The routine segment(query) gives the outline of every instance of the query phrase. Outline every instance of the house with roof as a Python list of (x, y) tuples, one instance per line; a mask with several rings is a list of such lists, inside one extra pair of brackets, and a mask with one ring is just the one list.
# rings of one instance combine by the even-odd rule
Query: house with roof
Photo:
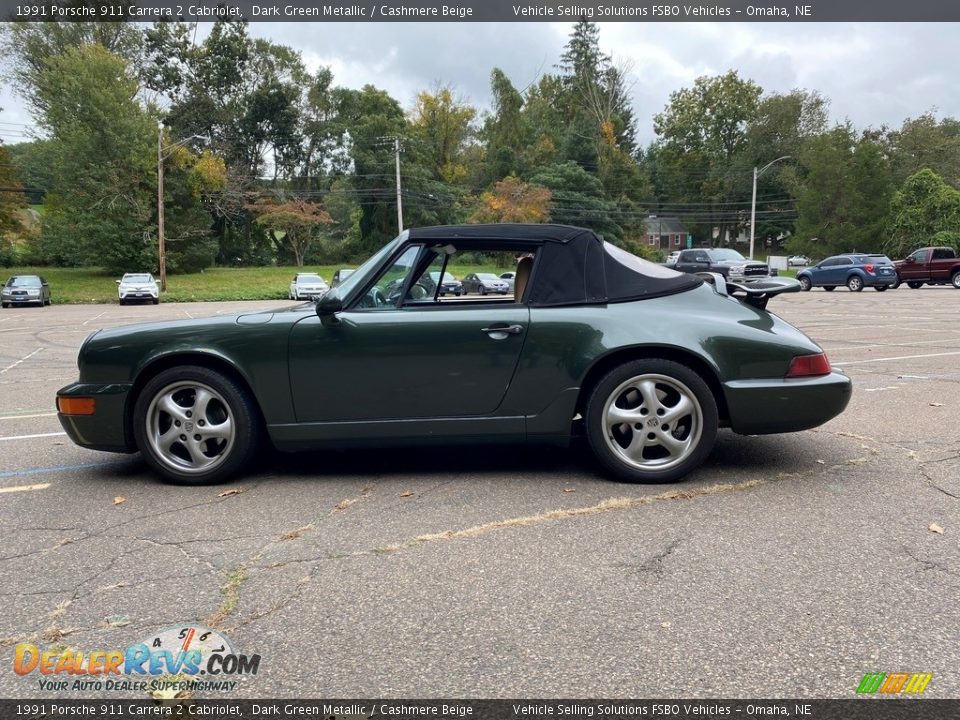
[(667, 251), (678, 250), (686, 247), (688, 232), (682, 221), (677, 216), (667, 216), (649, 215), (645, 222), (646, 228), (646, 240), (652, 248)]

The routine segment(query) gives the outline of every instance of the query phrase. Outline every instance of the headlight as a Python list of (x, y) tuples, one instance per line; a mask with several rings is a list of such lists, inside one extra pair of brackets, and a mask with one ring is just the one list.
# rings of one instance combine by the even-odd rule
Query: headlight
[(39, 294), (39, 290), (34, 289), (30, 289), (29, 291), (28, 289), (28, 295), (31, 296), (38, 296)]
[(742, 266), (734, 266), (730, 268), (729, 275), (736, 275), (743, 276), (745, 268)]

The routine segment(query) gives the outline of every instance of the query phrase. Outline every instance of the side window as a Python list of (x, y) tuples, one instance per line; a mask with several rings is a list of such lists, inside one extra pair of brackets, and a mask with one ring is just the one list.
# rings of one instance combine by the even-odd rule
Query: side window
[(413, 270), (417, 258), (421, 250), (421, 246), (410, 246), (381, 274), (356, 305), (355, 309), (365, 311), (395, 310), (399, 307), (407, 278)]
[(709, 256), (704, 252), (697, 252), (694, 257), (694, 261), (699, 262), (709, 262)]
[(917, 263), (923, 263), (927, 261), (928, 254), (928, 250), (922, 249), (914, 252), (912, 256)]
[(837, 263), (838, 265), (849, 266), (853, 264), (853, 260), (850, 258), (840, 258)]
[(945, 248), (938, 248), (933, 250), (932, 257), (933, 260), (942, 259), (949, 259), (954, 257), (953, 253), (949, 250)]
[(835, 258), (828, 258), (821, 262), (820, 265), (821, 268), (827, 268), (836, 266), (838, 264), (838, 260)]

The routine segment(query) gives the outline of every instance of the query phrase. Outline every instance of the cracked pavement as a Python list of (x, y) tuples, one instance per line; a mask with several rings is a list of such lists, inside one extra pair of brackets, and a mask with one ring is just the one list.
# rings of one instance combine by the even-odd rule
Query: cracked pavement
[(20, 641), (84, 650), (124, 648), (164, 629), (190, 622), (208, 623), (227, 635), (239, 650), (262, 655), (259, 674), (241, 679), (237, 697), (851, 697), (865, 672), (933, 672), (926, 696), (960, 697), (960, 413), (960, 295), (953, 288), (902, 289), (881, 294), (818, 291), (776, 298), (770, 308), (816, 339), (856, 384), (850, 409), (823, 428), (791, 435), (742, 437), (723, 430), (707, 463), (685, 482), (667, 486), (620, 485), (600, 477), (585, 450), (488, 448), (263, 455), (252, 474), (230, 485), (195, 488), (163, 486), (137, 457), (95, 453), (69, 444), (52, 413), (55, 390), (76, 378), (76, 349), (91, 330), (145, 319), (185, 317), (288, 303), (202, 303), (137, 307), (61, 306), (0, 312), (0, 382), (0, 697), (55, 697), (12, 671), (13, 646)]

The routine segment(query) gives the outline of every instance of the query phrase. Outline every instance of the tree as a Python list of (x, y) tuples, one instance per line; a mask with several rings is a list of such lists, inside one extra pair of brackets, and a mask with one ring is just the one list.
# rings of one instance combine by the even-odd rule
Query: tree
[(516, 176), (508, 176), (495, 184), (494, 189), (483, 193), (475, 210), (470, 218), (470, 222), (477, 223), (541, 223), (550, 221), (549, 208), (552, 196), (550, 190), (520, 181)]
[[(47, 62), (68, 52), (94, 43), (136, 67), (142, 47), (142, 32), (136, 25), (124, 22), (16, 22), (1, 24), (0, 29), (0, 55), (8, 60), (6, 75), (15, 89), (30, 105), (35, 115), (42, 115), (47, 109), (46, 95), (40, 91), (41, 77), (47, 68)], [(119, 0), (113, 5), (128, 6), (133, 5), (133, 0)]]
[(658, 166), (662, 174), (662, 186), (671, 202), (706, 204), (697, 212), (703, 226), (699, 234), (712, 241), (711, 229), (716, 226), (722, 239), (728, 227), (740, 225), (743, 221), (735, 207), (745, 199), (749, 202), (751, 162), (747, 154), (747, 128), (756, 117), (762, 89), (751, 80), (742, 80), (734, 70), (723, 75), (697, 78), (692, 87), (673, 92), (666, 109), (654, 117), (654, 130), (660, 138), (656, 149)]
[(946, 118), (938, 122), (930, 112), (913, 119), (907, 119), (899, 130), (888, 132), (887, 138), (894, 182), (900, 186), (908, 177), (927, 167), (955, 186), (960, 186), (960, 119)]
[(931, 245), (944, 244), (952, 245), (960, 252), (957, 242), (960, 237), (960, 191), (948, 184), (929, 167), (910, 176), (893, 196), (890, 205), (889, 239), (883, 249), (892, 257), (902, 258), (917, 248)]
[(8, 265), (13, 263), (13, 246), (14, 236), (18, 235), (25, 230), (22, 220), (21, 213), (26, 204), (10, 153), (7, 148), (0, 144), (0, 265)]
[(301, 268), (304, 264), (304, 259), (317, 237), (318, 231), (323, 227), (333, 223), (331, 216), (317, 204), (298, 198), (291, 199), (260, 199), (250, 207), (256, 216), (255, 223), (268, 231), (277, 243), (283, 242), (294, 254), (296, 265)]
[(138, 85), (128, 62), (97, 44), (87, 44), (49, 59), (38, 79), (38, 96), (46, 110), (40, 121), (52, 140), (53, 185), (47, 197), (47, 210), (40, 248), (46, 260), (72, 264), (96, 264), (115, 272), (154, 267), (156, 254), (152, 231), (155, 226), (156, 120), (135, 101)]
[(889, 167), (881, 146), (871, 138), (859, 138), (848, 123), (812, 140), (800, 156), (796, 191), (798, 216), (795, 235), (786, 243), (789, 250), (819, 256), (857, 250), (862, 252), (879, 251), (883, 243), (884, 228), (891, 191)]
[(604, 235), (605, 239), (617, 244), (623, 236), (623, 229), (614, 219), (617, 214), (617, 207), (604, 197), (602, 185), (598, 179), (574, 162), (568, 161), (551, 165), (544, 168), (530, 178), (530, 183), (548, 188), (552, 193), (552, 202), (550, 206), (551, 219), (555, 222), (588, 227)]

